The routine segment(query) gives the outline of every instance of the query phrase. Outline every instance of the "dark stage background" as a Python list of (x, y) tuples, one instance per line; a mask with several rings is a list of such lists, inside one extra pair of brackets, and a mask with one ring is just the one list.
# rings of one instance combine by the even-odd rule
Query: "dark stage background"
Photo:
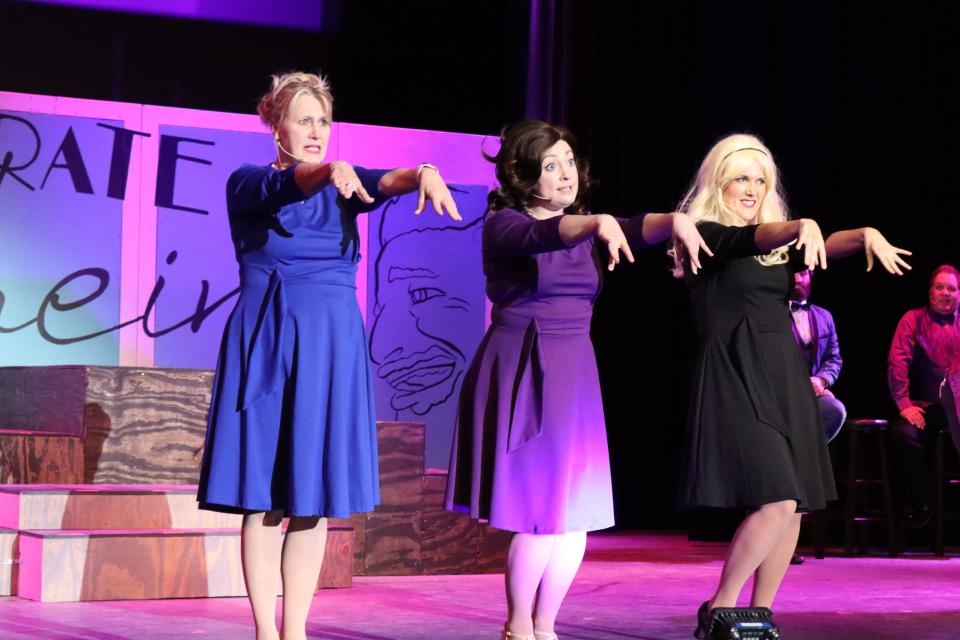
[[(814, 280), (814, 301), (834, 311), (846, 365), (835, 390), (854, 416), (889, 416), (895, 412), (885, 389), (885, 354), (897, 320), (906, 309), (925, 304), (928, 273), (940, 263), (958, 261), (958, 131), (956, 120), (958, 8), (919, 2), (883, 10), (872, 4), (802, 3), (500, 1), (395, 3), (346, 0), (323, 3), (323, 31), (293, 30), (81, 10), (21, 3), (0, 3), (0, 89), (14, 91), (251, 113), (270, 73), (293, 68), (320, 69), (333, 80), (337, 119), (351, 122), (493, 134), (507, 122), (534, 115), (571, 126), (593, 164), (595, 210), (625, 214), (673, 210), (714, 140), (736, 130), (756, 133), (774, 150), (794, 214), (816, 218), (825, 231), (864, 225), (877, 226), (895, 244), (914, 250), (914, 272), (902, 278), (865, 271), (861, 256), (835, 262)], [(687, 305), (682, 284), (669, 276), (664, 250), (656, 248), (608, 278), (597, 306), (593, 330), (605, 396), (619, 524), (627, 528), (673, 526), (679, 521), (674, 504), (684, 420), (690, 340)]]

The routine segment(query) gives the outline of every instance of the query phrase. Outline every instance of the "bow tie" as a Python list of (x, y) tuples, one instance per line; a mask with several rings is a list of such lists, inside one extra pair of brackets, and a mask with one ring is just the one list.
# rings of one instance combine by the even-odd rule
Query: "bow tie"
[(800, 302), (796, 301), (790, 301), (790, 308), (791, 312), (799, 311), (800, 310), (808, 311), (810, 307), (810, 303), (807, 301)]

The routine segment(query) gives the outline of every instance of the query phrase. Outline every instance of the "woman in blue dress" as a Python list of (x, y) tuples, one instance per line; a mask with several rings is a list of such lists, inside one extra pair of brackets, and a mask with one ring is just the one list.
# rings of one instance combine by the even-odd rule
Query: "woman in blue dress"
[[(438, 212), (460, 220), (455, 204), (435, 165), (423, 164), (417, 169), (369, 170), (340, 161), (325, 162), (330, 134), (333, 99), (325, 80), (316, 75), (296, 72), (277, 76), (257, 107), (262, 121), (273, 131), (278, 159), (266, 166), (242, 165), (227, 182), (227, 211), (240, 272), (241, 292), (224, 330), (214, 384), (198, 498), (203, 509), (242, 513), (242, 562), (245, 581), (255, 619), (257, 640), (279, 639), (275, 616), (278, 581), (283, 580), (283, 639), (305, 638), (306, 619), (321, 567), (326, 534), (326, 518), (370, 511), (379, 503), (377, 448), (372, 384), (362, 320), (356, 298), (356, 270), (360, 257), (356, 215), (378, 208), (388, 197), (420, 190), (419, 214), (428, 198)], [(281, 518), (290, 517), (286, 535), (281, 537)]]

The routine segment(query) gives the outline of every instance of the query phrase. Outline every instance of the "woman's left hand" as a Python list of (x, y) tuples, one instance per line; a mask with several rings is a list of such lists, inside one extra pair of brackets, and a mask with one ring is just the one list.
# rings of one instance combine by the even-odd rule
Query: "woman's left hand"
[(713, 256), (712, 252), (701, 236), (694, 223), (687, 214), (678, 213), (673, 214), (672, 237), (675, 246), (680, 243), (688, 256), (692, 273), (696, 274), (701, 267), (699, 256), (701, 249), (706, 255)]
[(329, 163), (330, 177), (330, 181), (344, 199), (348, 200), (355, 195), (362, 201), (367, 204), (374, 202), (374, 198), (369, 195), (355, 171), (352, 165), (344, 161), (338, 160)]
[(890, 274), (903, 275), (901, 267), (909, 271), (912, 267), (902, 259), (900, 255), (913, 255), (910, 251), (898, 248), (891, 245), (879, 231), (873, 228), (867, 227), (864, 231), (864, 250), (866, 257), (868, 273), (873, 267), (875, 257)]
[(458, 211), (456, 203), (447, 186), (436, 169), (429, 167), (423, 167), (420, 171), (418, 189), (419, 193), (418, 204), (414, 213), (418, 215), (425, 209), (426, 198), (431, 201), (435, 210), (438, 215), (443, 215), (444, 209), (453, 220), (458, 221), (462, 219)]

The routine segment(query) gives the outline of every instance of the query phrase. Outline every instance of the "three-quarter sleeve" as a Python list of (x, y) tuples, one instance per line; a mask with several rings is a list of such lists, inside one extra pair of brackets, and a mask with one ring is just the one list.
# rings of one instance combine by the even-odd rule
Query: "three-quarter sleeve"
[(739, 258), (760, 255), (766, 253), (757, 246), (755, 236), (758, 225), (748, 225), (741, 227), (723, 225), (719, 223), (710, 221), (700, 221), (695, 224), (702, 237), (713, 253), (712, 257), (701, 252), (700, 261), (705, 269), (712, 265)]
[(633, 250), (644, 249), (652, 246), (643, 238), (643, 228), (644, 220), (647, 214), (644, 213), (630, 218), (625, 218), (615, 217), (623, 232), (632, 251)]
[(269, 167), (246, 164), (234, 171), (228, 179), (226, 189), (228, 215), (232, 217), (259, 215), (273, 215), (284, 206), (304, 199), (304, 195), (296, 184), (293, 167), (281, 170), (275, 170)]
[(484, 225), (482, 237), (482, 248), (485, 258), (502, 259), (517, 258), (562, 249), (567, 247), (560, 235), (559, 225), (563, 216), (559, 215), (545, 220), (539, 220), (523, 212), (511, 209), (503, 209), (488, 215)]
[(350, 199), (349, 203), (356, 212), (368, 212), (373, 211), (380, 207), (390, 197), (385, 195), (380, 191), (379, 187), (380, 179), (390, 171), (378, 169), (369, 169), (355, 165), (353, 168), (364, 188), (373, 199), (372, 203), (363, 202), (359, 197), (355, 196)]

